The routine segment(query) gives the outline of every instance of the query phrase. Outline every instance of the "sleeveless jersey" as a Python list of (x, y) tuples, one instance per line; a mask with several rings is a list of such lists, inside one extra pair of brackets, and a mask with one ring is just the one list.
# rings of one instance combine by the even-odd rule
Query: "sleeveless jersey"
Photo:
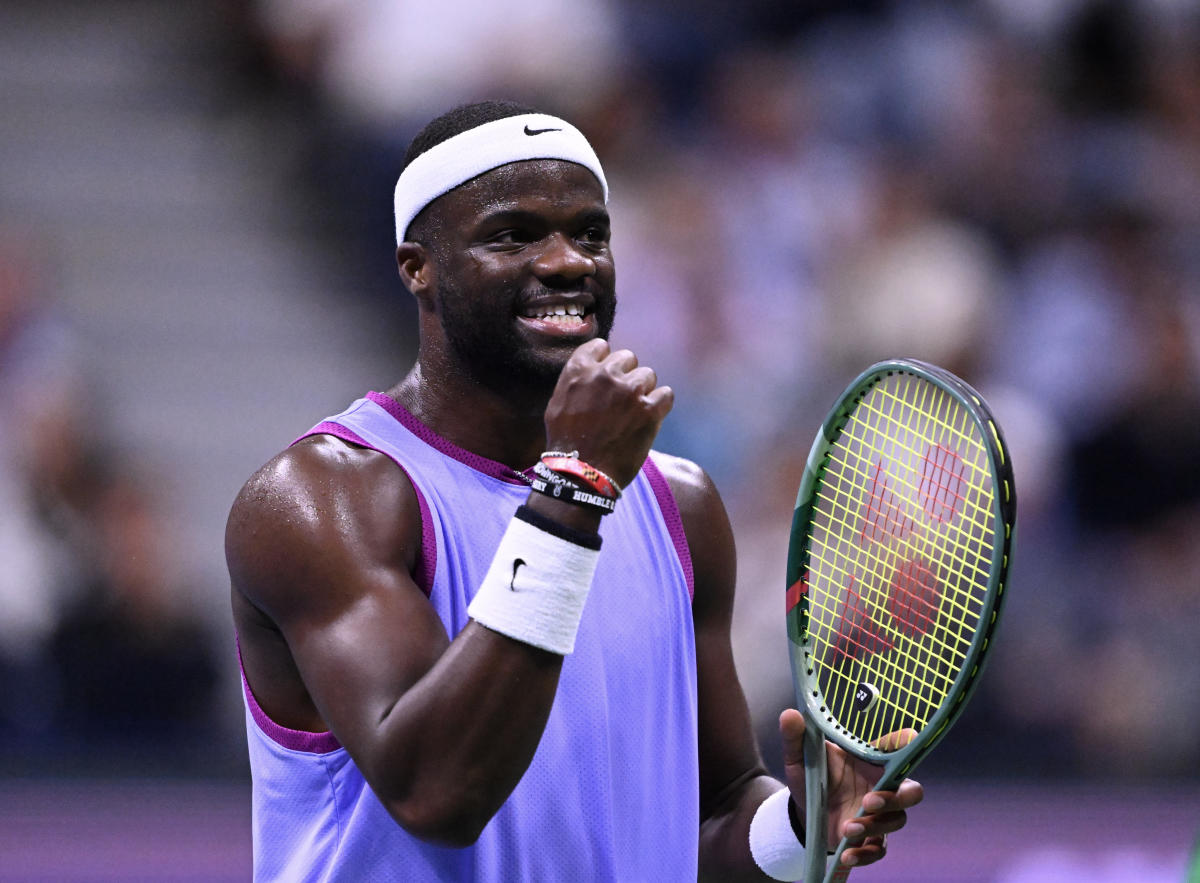
[[(565, 657), (554, 704), (532, 763), (511, 795), (472, 846), (460, 849), (436, 847), (411, 836), (392, 819), (366, 783), (354, 762), (331, 733), (307, 733), (282, 728), (266, 717), (243, 679), (253, 791), (253, 844), (256, 882), (493, 881), (695, 881), (699, 830), (696, 665), (691, 603), (691, 564), (676, 504), (652, 456), (601, 525), (603, 546), (572, 654)], [(384, 453), (404, 469), (417, 492), (422, 518), (422, 551), (415, 577), (452, 638), (467, 625), (467, 608), (516, 509), (529, 495), (528, 483), (510, 468), (467, 452), (436, 435), (390, 397), (372, 392), (342, 413), (319, 424), (307, 434), (328, 433)]]

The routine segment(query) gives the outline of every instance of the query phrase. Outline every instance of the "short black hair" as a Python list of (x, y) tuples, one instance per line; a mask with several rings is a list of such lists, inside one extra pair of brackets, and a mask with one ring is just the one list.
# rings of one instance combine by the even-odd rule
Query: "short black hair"
[(512, 101), (502, 100), (486, 100), (457, 106), (431, 121), (414, 137), (405, 154), (401, 171), (420, 155), (443, 141), (484, 124), (509, 117), (540, 112), (532, 108)]

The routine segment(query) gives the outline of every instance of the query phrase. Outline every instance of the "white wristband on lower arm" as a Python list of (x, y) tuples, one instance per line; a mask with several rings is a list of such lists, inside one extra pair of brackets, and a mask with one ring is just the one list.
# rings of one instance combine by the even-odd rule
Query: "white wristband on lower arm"
[(751, 822), (749, 836), (750, 850), (755, 862), (763, 872), (774, 879), (784, 881), (794, 881), (803, 879), (805, 850), (797, 838), (792, 826), (789, 814), (790, 791), (786, 787), (769, 797), (760, 804)]
[(577, 631), (600, 551), (557, 536), (517, 516), (510, 523), (497, 549), (489, 569), (475, 597), (468, 607), (468, 615), (487, 628), (548, 651), (564, 655), (573, 651)]

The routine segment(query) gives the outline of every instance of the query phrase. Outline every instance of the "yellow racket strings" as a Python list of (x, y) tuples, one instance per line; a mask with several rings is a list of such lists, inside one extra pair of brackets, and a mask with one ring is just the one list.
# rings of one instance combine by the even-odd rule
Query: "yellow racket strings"
[[(886, 667), (882, 673), (877, 671), (867, 680), (877, 687), (874, 682), (880, 681), (881, 673), (884, 679), (884, 686), (894, 685), (898, 680), (902, 680), (912, 694), (915, 689), (924, 694), (935, 693), (931, 696), (926, 696), (930, 702), (935, 705), (944, 690), (936, 690), (939, 684), (936, 676), (940, 674), (944, 679), (945, 664), (941, 663), (941, 671), (938, 670), (939, 657), (947, 656), (945, 648), (941, 646), (938, 653), (927, 652), (914, 654), (925, 657), (920, 660), (924, 667), (924, 677), (914, 681), (911, 664), (903, 667), (900, 671), (889, 671)], [(867, 601), (874, 601), (874, 609), (869, 615), (869, 623), (868, 628), (883, 635), (883, 637), (876, 637), (871, 640), (877, 645), (882, 641), (886, 640), (889, 648), (894, 646), (894, 636), (888, 635), (885, 629), (886, 625), (885, 618), (889, 611), (878, 611), (879, 603), (878, 597), (872, 599), (871, 594), (866, 594)], [(841, 702), (837, 712), (843, 717), (847, 716), (849, 710), (846, 706), (850, 692), (848, 688), (841, 690)], [(887, 703), (895, 697), (897, 690), (892, 689), (885, 691), (884, 700), (885, 705), (877, 706), (874, 717), (881, 718), (880, 711), (887, 708)], [(872, 654), (874, 660), (886, 664), (896, 665), (896, 654), (875, 656)], [(845, 671), (842, 673), (854, 676), (855, 680), (863, 676), (862, 665), (852, 666), (850, 671)], [(868, 578), (863, 581), (864, 586), (879, 592), (878, 579)], [(869, 550), (883, 548), (887, 550), (887, 546), (868, 545), (860, 542), (860, 548)], [(854, 613), (859, 619), (868, 615), (863, 608)], [(862, 659), (867, 654), (860, 652), (852, 657), (856, 662)], [(885, 568), (895, 571), (894, 562), (885, 562)], [(930, 574), (931, 578), (925, 582), (936, 582), (936, 578), (932, 577), (933, 572), (926, 569), (926, 573)], [(844, 630), (846, 626), (843, 611), (840, 627)], [(877, 646), (862, 648), (870, 652), (881, 648)], [(882, 480), (886, 484), (890, 480), (885, 473)], [(936, 636), (936, 632), (925, 630), (927, 635)], [(913, 695), (908, 695), (909, 705), (912, 705)], [(880, 479), (878, 475), (871, 480), (873, 484)], [(948, 688), (950, 681), (946, 681), (941, 687)], [(919, 644), (917, 650), (929, 650), (928, 646), (923, 649)], [(876, 461), (877, 472), (882, 459)], [(924, 484), (917, 487), (919, 492), (924, 489)], [(899, 583), (901, 577), (895, 576), (895, 583)], [(857, 628), (861, 636), (862, 626), (858, 624)], [(878, 562), (874, 562), (869, 566), (879, 567)], [(872, 504), (868, 501), (867, 505), (868, 511)], [(885, 402), (894, 406), (895, 401)], [(860, 541), (865, 540), (865, 536), (860, 536)], [(884, 597), (885, 602), (890, 600), (888, 596)], [(938, 412), (934, 411), (935, 416), (941, 416)], [(849, 438), (854, 439), (853, 431)], [(909, 488), (910, 497), (913, 489)], [(888, 719), (897, 716), (893, 714)], [(870, 426), (870, 419), (866, 424)], [(892, 587), (889, 591), (896, 591)], [(909, 557), (909, 561), (915, 560)], [(863, 604), (860, 598), (859, 603)], [(907, 518), (902, 519), (907, 522)]]
[(907, 726), (920, 731), (946, 698), (964, 661), (978, 622), (991, 568), (993, 533), (993, 490), (987, 450), (969, 411), (942, 389), (918, 376), (894, 373), (873, 387), (857, 406), (830, 452), (817, 489), (808, 547), (810, 653), (826, 705), (839, 724), (867, 743)]

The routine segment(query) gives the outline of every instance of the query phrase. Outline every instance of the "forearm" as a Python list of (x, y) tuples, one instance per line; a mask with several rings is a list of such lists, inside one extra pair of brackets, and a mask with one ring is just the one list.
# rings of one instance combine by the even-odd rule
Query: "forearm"
[(510, 639), (470, 622), (432, 668), (389, 709), (369, 741), (371, 758), (362, 771), (395, 820), (415, 836), (456, 847), (471, 844), (514, 789), (533, 758), (554, 701), (563, 657)]
[[(470, 842), (509, 795), (531, 761), (553, 703), (563, 656), (570, 653), (599, 553), (600, 540), (595, 531), (566, 526), (529, 507), (519, 510), (498, 548), (493, 563), (467, 612), (473, 618), (426, 674), (390, 710), (386, 721), (406, 748), (386, 755), (393, 770), (395, 757), (405, 761), (394, 782), (402, 799), (393, 803), (393, 814), (412, 832), (432, 839)], [(424, 750), (413, 751), (414, 742)]]

